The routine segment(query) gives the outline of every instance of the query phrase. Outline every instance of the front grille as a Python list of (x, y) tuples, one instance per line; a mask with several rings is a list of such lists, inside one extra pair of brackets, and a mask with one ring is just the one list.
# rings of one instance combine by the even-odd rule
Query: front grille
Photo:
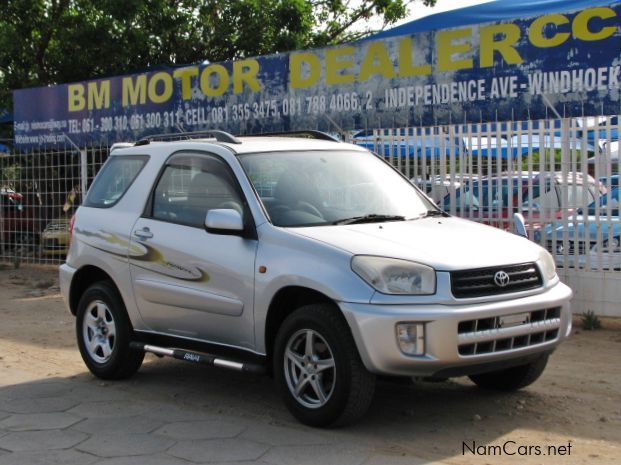
[(535, 311), (461, 321), (458, 326), (458, 351), (461, 356), (470, 356), (507, 351), (536, 345), (556, 340), (559, 336), (561, 307), (555, 307)]
[[(466, 298), (487, 296), (510, 293), (534, 289), (542, 286), (542, 279), (541, 274), (537, 266), (533, 263), (525, 263), (527, 264), (511, 265), (500, 267), (494, 267), (451, 272), (451, 286), (452, 294), (457, 298)], [(505, 286), (498, 285), (495, 281), (495, 277), (498, 272), (505, 272), (509, 279)]]

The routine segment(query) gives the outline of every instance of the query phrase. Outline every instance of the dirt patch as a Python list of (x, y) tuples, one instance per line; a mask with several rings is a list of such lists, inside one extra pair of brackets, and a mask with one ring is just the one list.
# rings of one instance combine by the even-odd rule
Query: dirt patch
[[(345, 440), (354, 440), (386, 456), (394, 456), (394, 463), (407, 463), (399, 459), (410, 455), (457, 464), (614, 464), (621, 455), (621, 321), (607, 318), (602, 320), (605, 330), (583, 331), (578, 315), (575, 319), (574, 333), (553, 355), (544, 376), (531, 387), (517, 393), (501, 394), (477, 389), (465, 377), (442, 383), (418, 382), (412, 385), (382, 382), (378, 384), (376, 398), (368, 415), (358, 425), (332, 432)], [(52, 378), (72, 379), (88, 376), (75, 345), (74, 319), (60, 297), (55, 267), (28, 267), (0, 269), (0, 384), (5, 385)], [(269, 379), (207, 369), (179, 362), (149, 358), (137, 377), (119, 388), (139, 391), (141, 396), (154, 396), (159, 403), (199, 402), (240, 417), (255, 417), (274, 425), (291, 424), (291, 418), (276, 395)]]

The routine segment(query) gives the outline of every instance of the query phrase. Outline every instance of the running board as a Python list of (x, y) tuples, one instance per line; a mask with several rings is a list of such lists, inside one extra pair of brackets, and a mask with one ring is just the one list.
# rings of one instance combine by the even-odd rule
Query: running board
[(193, 352), (182, 349), (174, 349), (161, 347), (138, 342), (131, 342), (129, 347), (133, 350), (138, 350), (155, 354), (154, 355), (171, 357), (180, 360), (211, 366), (225, 368), (248, 373), (259, 374), (266, 374), (265, 366), (257, 363), (243, 363), (220, 358), (213, 355), (203, 353)]

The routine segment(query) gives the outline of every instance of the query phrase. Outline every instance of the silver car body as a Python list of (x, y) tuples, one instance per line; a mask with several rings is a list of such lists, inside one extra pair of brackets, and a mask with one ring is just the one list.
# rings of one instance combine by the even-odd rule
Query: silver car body
[[(569, 333), (571, 326), (570, 300), (572, 293), (556, 276), (549, 278), (543, 271), (546, 251), (526, 239), (487, 226), (452, 217), (430, 217), (401, 222), (286, 228), (272, 224), (236, 154), (304, 150), (358, 150), (362, 156), (373, 156), (362, 148), (333, 142), (286, 138), (243, 138), (241, 145), (208, 140), (158, 143), (115, 150), (111, 156), (148, 155), (149, 160), (119, 202), (107, 209), (80, 207), (76, 214), (72, 240), (66, 263), (60, 267), (62, 293), (69, 304), (75, 273), (85, 267), (98, 268), (112, 278), (122, 296), (135, 332), (165, 335), (237, 348), (260, 355), (267, 355), (266, 322), (272, 301), (279, 291), (291, 286), (310, 289), (327, 297), (338, 305), (350, 327), (363, 362), (370, 372), (392, 375), (466, 375), (473, 367), (532, 356), (553, 350)], [(256, 228), (256, 238), (211, 234), (205, 230), (141, 217), (153, 186), (167, 158), (178, 151), (216, 154), (231, 168), (245, 196)], [(431, 266), (436, 270), (436, 293), (432, 295), (388, 295), (380, 293), (352, 271), (352, 258), (361, 255), (399, 258)], [(504, 266), (532, 263), (541, 271), (542, 283), (536, 289), (481, 297), (455, 298), (451, 290), (451, 272)], [(395, 325), (405, 322), (420, 323), (424, 329), (424, 353), (415, 357), (400, 351)], [(148, 265), (138, 259), (154, 249), (158, 251)], [(463, 347), (476, 348), (469, 354), (461, 353)], [(487, 349), (478, 353), (476, 346)]]

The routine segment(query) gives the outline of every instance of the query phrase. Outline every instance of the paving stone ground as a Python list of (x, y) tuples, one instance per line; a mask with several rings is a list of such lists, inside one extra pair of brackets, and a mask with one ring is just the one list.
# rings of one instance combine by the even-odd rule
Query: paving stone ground
[[(149, 355), (138, 373), (129, 380), (110, 382), (93, 378), (84, 366), (75, 343), (75, 319), (67, 311), (56, 289), (36, 298), (27, 292), (40, 270), (48, 278), (57, 275), (57, 270), (20, 269), (0, 272), (0, 465), (191, 465), (195, 464), (262, 465), (430, 465), (437, 463), (456, 465), (618, 465), (621, 454), (621, 371), (619, 367), (621, 327), (593, 332), (578, 330), (553, 354), (541, 380), (517, 393), (496, 393), (477, 389), (465, 377), (443, 383), (378, 381), (375, 397), (368, 414), (352, 427), (332, 429), (313, 429), (300, 424), (287, 411), (270, 378), (204, 367)], [(485, 445), (501, 445), (506, 441), (539, 446), (572, 444), (572, 455), (560, 457), (472, 456), (462, 454), (463, 441)], [(12, 282), (21, 276), (20, 285)]]
[[(347, 431), (311, 429), (294, 421), (268, 387), (270, 380), (248, 378), (226, 373), (231, 377), (215, 389), (229, 389), (232, 397), (240, 396), (228, 405), (213, 403), (197, 383), (189, 383), (184, 388), (175, 383), (149, 385), (148, 375), (137, 381), (113, 383), (99, 381), (87, 374), (67, 378), (45, 379), (3, 386), (0, 379), (0, 465), (190, 465), (194, 464), (265, 465), (304, 465), (309, 464), (342, 465), (411, 464), (430, 463), (410, 454), (405, 457), (378, 456), (376, 448), (359, 444), (356, 436)], [(244, 409), (249, 400), (243, 388), (248, 383), (258, 385), (266, 394), (252, 397), (253, 409)], [(166, 369), (176, 372), (177, 367), (169, 364)]]
[(61, 450), (70, 449), (89, 438), (87, 434), (75, 431), (59, 429), (53, 430), (38, 430), (38, 425), (32, 425), (32, 431), (11, 432), (0, 438), (0, 448), (13, 452)]

